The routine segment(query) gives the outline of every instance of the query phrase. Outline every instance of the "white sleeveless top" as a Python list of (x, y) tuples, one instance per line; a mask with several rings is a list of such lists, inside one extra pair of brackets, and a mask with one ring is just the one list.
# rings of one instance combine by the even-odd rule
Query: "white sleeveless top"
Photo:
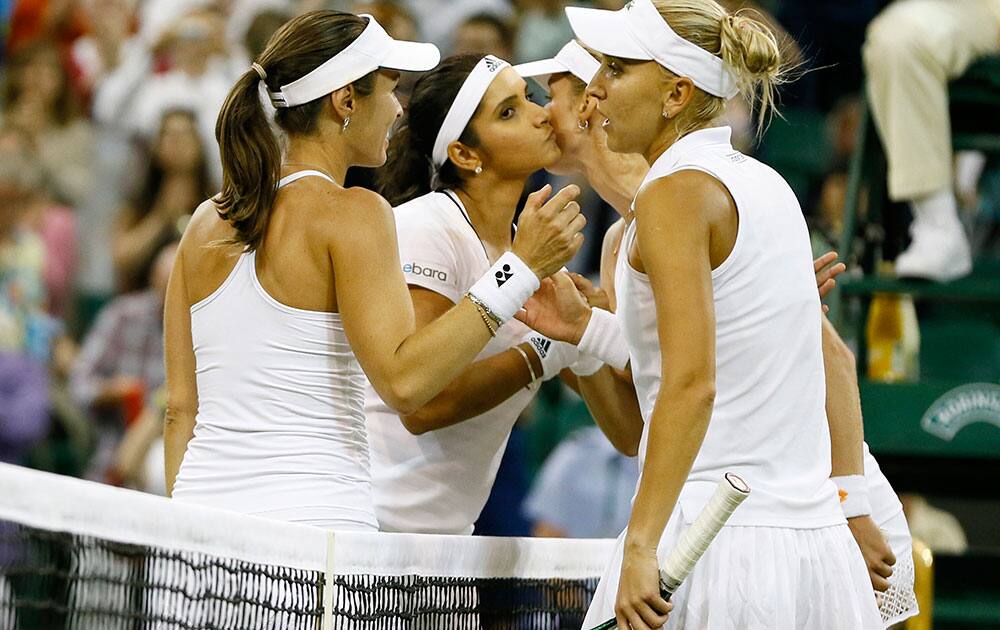
[[(397, 413), (368, 385), (365, 409), (371, 448), (376, 515), (383, 531), (418, 533), (471, 534), (491, 490), (513, 425), (536, 391), (525, 388), (486, 413), (445, 428), (414, 436), (404, 427)], [(427, 288), (458, 304), (466, 291), (492, 266), (459, 198), (451, 191), (430, 193), (394, 208), (401, 264), (408, 284)], [(530, 329), (513, 319), (502, 326), (476, 358), (482, 360), (517, 346)]]
[[(173, 498), (266, 517), (339, 530), (378, 530), (372, 502), (369, 457), (363, 412), (365, 377), (346, 338), (339, 313), (300, 310), (279, 303), (264, 290), (257, 277), (254, 252), (242, 254), (228, 278), (213, 294), (191, 307), (191, 326), (195, 356), (199, 405), (193, 439), (189, 443), (173, 490)], [(308, 176), (328, 177), (316, 171), (300, 171), (281, 180), (279, 187)]]
[[(800, 206), (786, 182), (769, 167), (732, 149), (728, 127), (699, 130), (680, 139), (656, 160), (642, 185), (680, 170), (701, 170), (724, 183), (735, 201), (739, 217), (738, 233), (732, 253), (712, 274), (716, 330), (716, 398), (707, 433), (678, 501), (685, 522), (694, 519), (726, 472), (742, 475), (753, 489), (748, 499), (733, 515), (730, 525), (814, 528), (844, 523), (835, 486), (829, 479), (831, 468), (830, 436), (825, 411), (825, 385), (821, 341), (821, 307), (816, 287), (808, 234)], [(616, 271), (617, 314), (630, 350), (632, 372), (645, 425), (639, 449), (640, 467), (644, 464), (648, 439), (649, 419), (661, 385), (661, 356), (653, 296), (647, 276), (634, 270), (628, 262), (628, 251), (636, 236), (635, 220), (626, 229)]]

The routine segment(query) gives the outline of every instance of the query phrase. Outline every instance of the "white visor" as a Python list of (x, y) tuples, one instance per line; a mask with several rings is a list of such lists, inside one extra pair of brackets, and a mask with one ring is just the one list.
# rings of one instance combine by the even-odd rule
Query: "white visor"
[(566, 12), (571, 26), (578, 39), (589, 47), (603, 54), (628, 59), (655, 61), (677, 75), (688, 77), (697, 87), (710, 94), (727, 99), (734, 97), (740, 91), (735, 77), (720, 57), (681, 37), (671, 29), (650, 0), (634, 0), (618, 11), (566, 7)]
[(360, 16), (367, 19), (368, 23), (361, 35), (343, 50), (307, 74), (275, 91), (267, 90), (275, 108), (292, 107), (310, 102), (343, 87), (380, 68), (385, 68), (404, 71), (426, 71), (436, 66), (440, 60), (440, 52), (434, 44), (394, 40), (371, 15)]
[(524, 78), (533, 78), (544, 89), (548, 91), (548, 77), (553, 74), (569, 73), (585, 83), (589, 83), (600, 67), (600, 62), (575, 41), (571, 40), (552, 58), (517, 65), (513, 68)]
[(510, 67), (510, 63), (491, 55), (487, 55), (480, 60), (465, 80), (447, 113), (438, 134), (433, 148), (432, 159), (436, 167), (443, 165), (448, 159), (448, 147), (452, 142), (457, 141), (469, 123), (488, 88), (503, 69)]

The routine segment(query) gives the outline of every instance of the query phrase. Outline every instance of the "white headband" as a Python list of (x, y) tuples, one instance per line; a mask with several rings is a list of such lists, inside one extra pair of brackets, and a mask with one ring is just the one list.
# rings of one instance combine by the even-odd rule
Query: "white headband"
[(479, 61), (462, 85), (447, 113), (434, 143), (432, 158), (435, 166), (439, 167), (447, 161), (448, 157), (447, 151), (450, 144), (458, 139), (469, 123), (485, 93), (498, 74), (505, 68), (510, 67), (509, 63), (490, 54)]
[(696, 86), (708, 93), (726, 99), (734, 97), (739, 91), (737, 81), (728, 67), (720, 57), (681, 37), (667, 24), (650, 0), (633, 0), (620, 11), (611, 11), (566, 7), (567, 16), (577, 37), (588, 46), (604, 54), (627, 59), (653, 60), (676, 74), (690, 78)]
[(568, 72), (585, 83), (589, 83), (597, 72), (600, 65), (599, 61), (575, 41), (571, 40), (552, 58), (517, 65), (513, 68), (524, 78), (532, 77), (544, 89), (548, 91), (546, 76)]
[(413, 71), (426, 71), (437, 65), (440, 59), (440, 52), (433, 44), (393, 40), (372, 16), (366, 14), (359, 17), (367, 18), (368, 22), (363, 32), (343, 50), (307, 74), (275, 91), (267, 90), (275, 108), (294, 107), (314, 100), (343, 87), (380, 68)]

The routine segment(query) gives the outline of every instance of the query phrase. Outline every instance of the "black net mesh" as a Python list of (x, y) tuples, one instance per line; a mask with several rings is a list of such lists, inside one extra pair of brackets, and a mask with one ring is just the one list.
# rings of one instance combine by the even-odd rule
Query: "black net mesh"
[[(93, 537), (46, 531), (0, 520), (0, 630), (65, 628), (80, 629), (247, 629), (252, 628), (323, 629), (323, 572), (265, 565), (197, 553), (122, 543)], [(343, 575), (332, 579), (332, 628), (367, 630), (398, 629), (579, 629), (598, 579), (455, 578), (451, 577)]]

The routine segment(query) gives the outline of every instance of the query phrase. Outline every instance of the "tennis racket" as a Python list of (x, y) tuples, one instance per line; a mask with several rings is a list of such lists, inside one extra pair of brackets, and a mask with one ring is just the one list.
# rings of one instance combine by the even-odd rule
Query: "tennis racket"
[[(750, 488), (746, 482), (734, 473), (727, 473), (719, 484), (714, 494), (692, 524), (686, 529), (673, 549), (663, 562), (660, 569), (660, 583), (661, 595), (667, 602), (690, 572), (734, 511), (749, 496)], [(611, 618), (591, 630), (610, 630), (617, 627), (616, 618)]]

